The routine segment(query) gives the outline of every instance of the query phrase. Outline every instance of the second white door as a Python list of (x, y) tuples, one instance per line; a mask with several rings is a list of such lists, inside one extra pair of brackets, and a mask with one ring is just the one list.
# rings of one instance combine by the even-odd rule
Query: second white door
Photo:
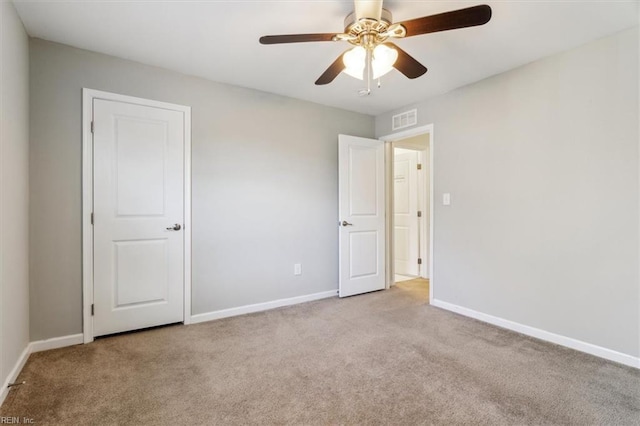
[(93, 99), (94, 203), (94, 336), (97, 336), (184, 321), (184, 194), (185, 114), (181, 111), (102, 99)]
[(415, 276), (419, 275), (419, 267), (418, 260), (419, 256), (418, 201), (418, 178), (417, 173), (418, 151), (394, 148), (394, 258), (395, 273), (399, 274)]
[(384, 177), (384, 142), (376, 140), (344, 135), (339, 135), (339, 296), (344, 297), (384, 289), (385, 285), (385, 200)]

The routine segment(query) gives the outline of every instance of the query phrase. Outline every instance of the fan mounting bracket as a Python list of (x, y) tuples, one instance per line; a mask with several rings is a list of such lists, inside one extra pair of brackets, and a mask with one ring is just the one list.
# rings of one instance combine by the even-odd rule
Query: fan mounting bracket
[(344, 20), (345, 27), (344, 34), (337, 34), (334, 38), (335, 41), (347, 41), (352, 44), (358, 46), (362, 46), (366, 48), (372, 48), (386, 41), (389, 37), (400, 38), (405, 36), (406, 32), (405, 28), (399, 24), (392, 24), (392, 15), (390, 11), (383, 8), (381, 12), (381, 16), (380, 20), (365, 18), (357, 19), (355, 12), (350, 13)]

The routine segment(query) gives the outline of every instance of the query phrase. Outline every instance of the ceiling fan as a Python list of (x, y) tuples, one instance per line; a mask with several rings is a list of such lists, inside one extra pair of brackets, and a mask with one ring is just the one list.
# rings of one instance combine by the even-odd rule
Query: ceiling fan
[(266, 45), (288, 43), (330, 41), (346, 41), (355, 46), (341, 54), (316, 81), (315, 85), (324, 85), (330, 83), (342, 72), (362, 80), (367, 79), (367, 90), (366, 94), (370, 94), (370, 83), (395, 68), (411, 80), (427, 73), (427, 68), (403, 50), (388, 40), (410, 37), (430, 33), (483, 25), (491, 19), (492, 11), (488, 5), (480, 5), (400, 22), (392, 23), (392, 13), (382, 7), (383, 0), (355, 0), (355, 10), (344, 19), (345, 28), (343, 33), (298, 34), (282, 35), (268, 35), (259, 38), (260, 43)]

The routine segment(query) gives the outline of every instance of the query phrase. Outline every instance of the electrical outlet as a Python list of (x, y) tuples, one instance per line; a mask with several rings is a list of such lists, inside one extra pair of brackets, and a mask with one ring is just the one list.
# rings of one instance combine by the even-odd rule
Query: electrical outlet
[(294, 275), (300, 275), (302, 274), (301, 265), (302, 264), (296, 263), (298, 264), (294, 264)]

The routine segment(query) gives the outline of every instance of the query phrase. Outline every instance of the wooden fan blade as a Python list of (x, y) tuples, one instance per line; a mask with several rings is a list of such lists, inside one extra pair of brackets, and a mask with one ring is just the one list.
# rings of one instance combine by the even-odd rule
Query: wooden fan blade
[(387, 46), (394, 49), (398, 52), (398, 57), (396, 61), (393, 66), (408, 78), (413, 79), (421, 76), (427, 72), (427, 68), (425, 67), (418, 61), (396, 45), (392, 43), (383, 43)]
[(260, 37), (259, 42), (266, 45), (275, 44), (309, 42), (332, 41), (336, 34), (331, 34), (325, 33), (323, 34), (302, 34), (280, 35), (272, 35), (264, 36)]
[(490, 6), (486, 5), (481, 5), (443, 13), (410, 20), (398, 23), (405, 27), (407, 33), (405, 37), (409, 37), (424, 34), (462, 28), (476, 26), (485, 24), (491, 19), (492, 13)]
[(329, 67), (317, 80), (315, 83), (317, 85), (325, 85), (332, 82), (345, 68), (343, 60), (344, 53), (338, 57)]

